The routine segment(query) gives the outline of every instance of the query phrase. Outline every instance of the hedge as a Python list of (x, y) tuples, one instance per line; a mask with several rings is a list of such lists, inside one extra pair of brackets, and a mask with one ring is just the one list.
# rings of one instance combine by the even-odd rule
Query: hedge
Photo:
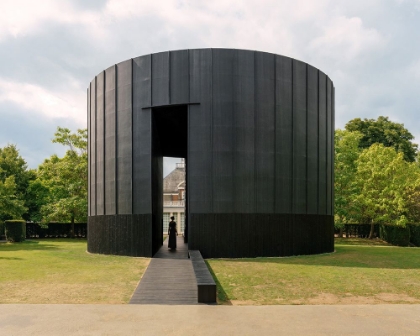
[(5, 226), (4, 222), (0, 222), (0, 239), (2, 239), (5, 235)]
[(410, 240), (410, 230), (408, 226), (404, 227), (397, 226), (393, 225), (380, 225), (380, 238), (393, 245), (400, 246), (409, 246)]
[[(26, 225), (26, 238), (70, 238), (72, 235), (72, 227), (71, 223), (50, 223), (42, 225), (38, 223), (28, 222)], [(87, 234), (87, 223), (74, 223), (74, 238), (86, 238)]]
[(26, 221), (22, 220), (6, 220), (5, 223), (5, 233), (7, 241), (12, 242), (20, 242), (25, 240), (26, 234)]
[(411, 243), (416, 246), (420, 247), (420, 224), (410, 224), (408, 225), (410, 232), (410, 243)]
[[(352, 223), (354, 224), (342, 224), (342, 230), (346, 237), (368, 238), (370, 233), (371, 228), (371, 224), (356, 224)], [(374, 232), (373, 236), (378, 238), (379, 234), (379, 224), (374, 224)], [(335, 225), (334, 233), (339, 235), (340, 231), (340, 225)]]

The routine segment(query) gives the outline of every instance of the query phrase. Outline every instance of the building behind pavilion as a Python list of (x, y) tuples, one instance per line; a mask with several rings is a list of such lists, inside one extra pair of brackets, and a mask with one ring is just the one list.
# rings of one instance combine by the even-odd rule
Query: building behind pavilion
[(171, 216), (174, 216), (177, 223), (177, 229), (179, 234), (183, 234), (185, 225), (185, 163), (183, 158), (181, 162), (176, 164), (176, 168), (163, 179), (163, 199), (164, 203), (163, 208), (163, 233), (167, 235), (168, 229), (168, 225)]

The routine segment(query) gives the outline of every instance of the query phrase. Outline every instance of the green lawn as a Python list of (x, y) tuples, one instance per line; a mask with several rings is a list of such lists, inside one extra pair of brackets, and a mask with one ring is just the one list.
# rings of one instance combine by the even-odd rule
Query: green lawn
[[(350, 239), (336, 239), (336, 252), (330, 254), (281, 258), (233, 259), (209, 259), (207, 262), (215, 276), (218, 287), (218, 300), (220, 304), (333, 304), (420, 303), (420, 248), (406, 248), (390, 246), (380, 240)], [(86, 240), (59, 240), (39, 240), (13, 244), (0, 243), (0, 303), (127, 303), (151, 259), (90, 254), (86, 252)]]
[(211, 259), (206, 260), (217, 280), (218, 294), (218, 300), (220, 304), (251, 304), (255, 305), (270, 304), (337, 304), (420, 303), (420, 248), (406, 248), (390, 246), (378, 240), (374, 241), (363, 239), (337, 239), (335, 248), (337, 252), (329, 254), (283, 258), (225, 259)]
[(80, 240), (35, 240), (12, 244), (0, 243), (0, 303), (127, 303), (137, 285), (149, 262), (148, 258), (134, 258), (128, 257), (90, 254), (86, 252), (86, 241)]

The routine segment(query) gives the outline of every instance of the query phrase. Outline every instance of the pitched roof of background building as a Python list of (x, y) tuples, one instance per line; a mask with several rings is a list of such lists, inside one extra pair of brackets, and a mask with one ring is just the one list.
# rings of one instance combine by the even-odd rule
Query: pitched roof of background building
[(178, 189), (180, 186), (184, 188), (185, 188), (185, 168), (177, 166), (173, 171), (164, 178), (163, 183), (163, 192), (166, 193), (178, 193)]

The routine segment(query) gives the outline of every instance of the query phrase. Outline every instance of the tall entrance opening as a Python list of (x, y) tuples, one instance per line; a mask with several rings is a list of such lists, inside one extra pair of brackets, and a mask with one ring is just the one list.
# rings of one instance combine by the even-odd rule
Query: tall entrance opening
[(176, 105), (154, 108), (152, 110), (152, 208), (152, 234), (153, 240), (152, 244), (153, 254), (157, 252), (163, 243), (164, 225), (168, 219), (163, 217), (164, 200), (163, 177), (163, 157), (183, 158), (185, 170), (185, 191), (183, 201), (185, 205), (184, 218), (184, 232), (185, 242), (187, 242), (188, 232), (188, 193), (186, 189), (188, 176), (187, 172), (188, 132), (188, 105)]

